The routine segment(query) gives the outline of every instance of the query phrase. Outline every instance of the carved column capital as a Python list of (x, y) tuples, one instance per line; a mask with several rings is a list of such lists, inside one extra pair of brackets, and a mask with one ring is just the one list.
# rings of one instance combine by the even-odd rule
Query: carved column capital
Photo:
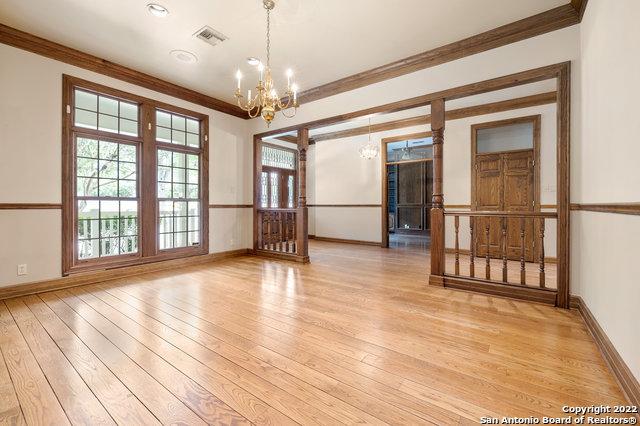
[(434, 182), (432, 200), (433, 208), (437, 208), (442, 209), (444, 205), (443, 186), (443, 152), (444, 132), (444, 128), (432, 129), (433, 153), (434, 175)]

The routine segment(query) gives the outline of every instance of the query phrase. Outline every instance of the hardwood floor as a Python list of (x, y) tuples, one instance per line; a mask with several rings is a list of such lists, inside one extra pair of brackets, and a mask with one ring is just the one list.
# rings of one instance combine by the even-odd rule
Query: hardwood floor
[(246, 424), (459, 424), (476, 423), (484, 416), (564, 416), (563, 405), (624, 404), (624, 399), (578, 313), (546, 306), (426, 286), (429, 262), (423, 252), (311, 241), (311, 264), (305, 265), (248, 256), (166, 272), (155, 273), (0, 302), (0, 418), (3, 424)]

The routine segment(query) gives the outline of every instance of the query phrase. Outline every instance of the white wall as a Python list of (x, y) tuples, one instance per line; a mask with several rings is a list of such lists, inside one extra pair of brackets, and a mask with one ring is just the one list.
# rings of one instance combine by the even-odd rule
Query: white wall
[[(637, 116), (640, 96), (640, 57), (636, 54), (640, 31), (636, 21), (640, 13), (640, 2), (633, 0), (590, 0), (580, 29), (581, 51), (581, 117), (580, 140), (573, 137), (571, 151), (572, 183), (572, 203), (612, 203), (640, 201), (640, 174), (638, 170), (640, 123)], [(640, 233), (640, 217), (596, 212), (573, 211), (571, 231), (572, 239), (572, 292), (581, 296), (636, 377), (640, 380), (640, 328), (638, 322), (638, 305), (640, 301), (640, 287), (635, 265), (638, 260)]]
[[(62, 74), (68, 74), (122, 90), (207, 114), (210, 118), (210, 204), (250, 204), (252, 200), (251, 176), (245, 170), (251, 170), (252, 158), (251, 138), (246, 121), (196, 105), (21, 50), (0, 44), (0, 203), (61, 203), (61, 150)], [(1, 211), (0, 217), (0, 286), (61, 277), (61, 210)], [(210, 251), (215, 252), (252, 246), (250, 209), (210, 209)], [(17, 264), (28, 263), (29, 275), (18, 277), (16, 273)]]

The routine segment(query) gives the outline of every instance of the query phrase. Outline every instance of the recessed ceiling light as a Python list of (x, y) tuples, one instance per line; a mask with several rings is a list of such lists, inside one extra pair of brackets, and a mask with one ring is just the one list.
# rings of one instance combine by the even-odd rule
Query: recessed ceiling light
[(153, 3), (151, 3), (147, 5), (148, 11), (153, 15), (157, 17), (163, 18), (167, 16), (169, 13), (168, 9), (163, 6), (159, 4)]
[(248, 57), (247, 60), (247, 62), (249, 65), (256, 66), (261, 62), (258, 58), (252, 57)]
[(186, 63), (195, 63), (199, 60), (198, 59), (196, 55), (190, 52), (183, 50), (173, 50), (169, 53), (173, 58), (181, 62)]

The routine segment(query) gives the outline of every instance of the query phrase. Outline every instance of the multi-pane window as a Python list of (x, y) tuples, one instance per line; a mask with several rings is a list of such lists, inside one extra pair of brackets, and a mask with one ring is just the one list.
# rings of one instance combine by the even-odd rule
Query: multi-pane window
[(296, 165), (295, 162), (295, 155), (292, 151), (273, 146), (262, 145), (262, 164), (263, 166), (294, 170)]
[(74, 122), (75, 126), (90, 129), (131, 136), (138, 136), (138, 104), (127, 102), (110, 97), (77, 89), (75, 91), (75, 99)]
[(198, 120), (160, 110), (156, 110), (156, 141), (198, 148), (200, 145), (200, 124)]
[(77, 247), (78, 259), (86, 259), (132, 253), (136, 253), (138, 249), (137, 153), (137, 146), (127, 143), (108, 141), (76, 136), (76, 189), (77, 211)]
[[(63, 187), (63, 274), (87, 269), (118, 266), (208, 252), (207, 224), (208, 220), (207, 171), (207, 116), (71, 77), (63, 76), (64, 109), (67, 114), (64, 122), (63, 159), (68, 180)], [(149, 190), (154, 181), (158, 191)]]
[(163, 149), (158, 149), (158, 174), (159, 226), (159, 246), (161, 250), (198, 245), (200, 241), (200, 198), (199, 183), (200, 175), (199, 158), (198, 154), (193, 154)]

